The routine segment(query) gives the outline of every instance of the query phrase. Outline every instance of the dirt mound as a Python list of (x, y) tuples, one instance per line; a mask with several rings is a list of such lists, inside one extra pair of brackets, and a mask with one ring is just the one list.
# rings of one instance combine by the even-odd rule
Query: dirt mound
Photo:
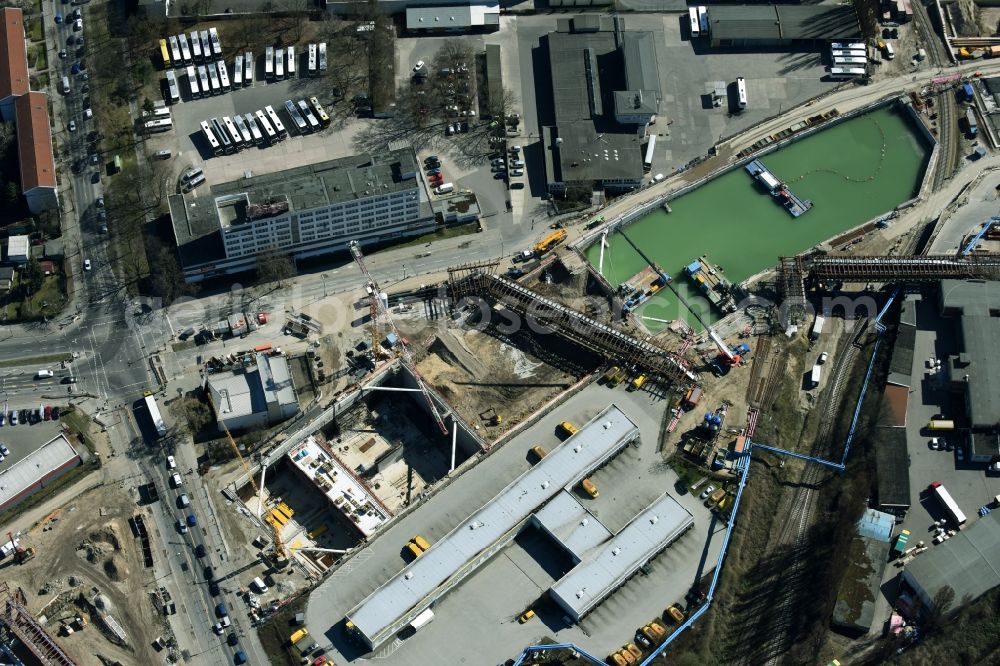
[(108, 545), (108, 550), (118, 551), (121, 550), (121, 543), (116, 526), (112, 523), (108, 523), (100, 530), (87, 536), (89, 541), (100, 546)]
[(122, 557), (118, 556), (113, 556), (105, 559), (103, 566), (104, 571), (110, 580), (117, 582), (123, 581), (128, 578), (128, 568)]

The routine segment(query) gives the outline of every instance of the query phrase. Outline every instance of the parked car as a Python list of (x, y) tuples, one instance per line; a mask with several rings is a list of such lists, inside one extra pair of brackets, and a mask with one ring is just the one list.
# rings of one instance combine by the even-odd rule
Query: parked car
[(10, 425), (15, 426), (19, 423), (18, 414), (16, 410), (10, 412)]
[(412, 71), (415, 74), (419, 72), (424, 68), (425, 64), (425, 62), (421, 60), (419, 60), (414, 66)]
[(10, 452), (8, 448), (5, 444), (0, 443), (0, 454), (4, 455), (5, 456), (9, 456)]
[(84, 259), (84, 270), (87, 271), (91, 270), (91, 263), (90, 259)]
[(700, 499), (704, 500), (712, 493), (716, 490), (715, 485), (709, 484), (703, 491), (700, 496)]
[(931, 450), (937, 450), (941, 449), (938, 437), (932, 437), (929, 442), (929, 446)]

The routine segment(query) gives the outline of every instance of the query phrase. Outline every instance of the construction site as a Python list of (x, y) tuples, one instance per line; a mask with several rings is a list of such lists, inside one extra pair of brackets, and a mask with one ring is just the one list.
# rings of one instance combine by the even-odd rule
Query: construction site
[(136, 508), (135, 497), (117, 488), (98, 486), (71, 500), (65, 507), (50, 514), (27, 533), (7, 536), (8, 543), (16, 538), (18, 549), (1, 562), (0, 604), (7, 645), (18, 645), (17, 656), (25, 663), (105, 666), (109, 664), (153, 663), (161, 658), (157, 653), (173, 642), (166, 618), (171, 600), (155, 585), (149, 540), (140, 536), (135, 525), (150, 517), (148, 511)]

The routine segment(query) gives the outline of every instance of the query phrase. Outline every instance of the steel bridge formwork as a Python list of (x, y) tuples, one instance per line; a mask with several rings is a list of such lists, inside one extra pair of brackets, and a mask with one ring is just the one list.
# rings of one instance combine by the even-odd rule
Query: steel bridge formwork
[(0, 582), (0, 620), (31, 652), (43, 666), (76, 666), (76, 662), (71, 659), (37, 621), (24, 605), (24, 597), (20, 590), (12, 592), (7, 582)]
[(622, 365), (675, 384), (690, 385), (696, 381), (696, 376), (682, 357), (652, 344), (635, 338), (542, 296), (515, 282), (494, 273), (496, 262), (472, 264), (449, 269), (449, 285), (451, 298), (456, 305), (466, 298), (486, 298), (513, 311), (530, 320), (533, 330), (551, 332), (571, 341), (583, 348), (608, 358), (617, 359)]

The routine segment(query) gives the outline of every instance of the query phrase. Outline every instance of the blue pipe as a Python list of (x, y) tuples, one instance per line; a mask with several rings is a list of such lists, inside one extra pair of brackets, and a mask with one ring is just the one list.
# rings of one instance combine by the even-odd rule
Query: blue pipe
[(876, 338), (872, 354), (863, 384), (856, 406), (848, 435), (845, 443), (845, 447), (841, 463), (840, 468), (843, 469), (850, 450), (860, 413), (872, 373), (878, 350), (882, 340), (881, 336)]
[(759, 448), (776, 453), (781, 455), (785, 455), (799, 459), (824, 465), (830, 467), (839, 471), (843, 471), (844, 467), (843, 463), (838, 463), (820, 458), (758, 443), (754, 443), (754, 448)]
[(975, 247), (985, 234), (989, 231), (992, 226), (1000, 221), (1000, 216), (993, 216), (985, 224), (982, 230), (975, 236), (970, 241), (964, 249), (959, 254), (959, 256), (964, 256), (969, 254)]

